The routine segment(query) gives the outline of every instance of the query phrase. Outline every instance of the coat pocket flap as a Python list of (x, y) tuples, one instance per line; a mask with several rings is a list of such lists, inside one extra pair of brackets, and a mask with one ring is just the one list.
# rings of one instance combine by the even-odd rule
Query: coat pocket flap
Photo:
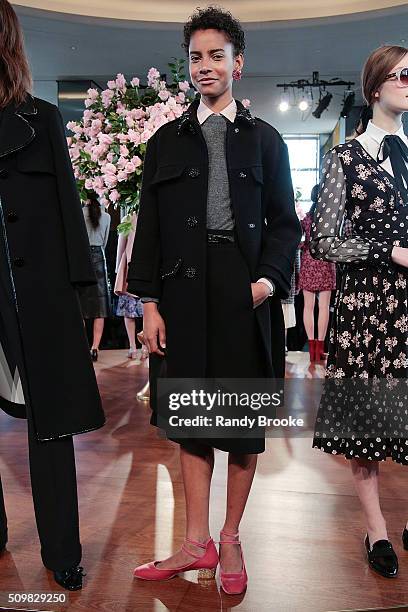
[(174, 179), (180, 177), (183, 173), (185, 169), (185, 165), (165, 165), (167, 166), (158, 167), (151, 183), (152, 184), (157, 184), (166, 181)]
[(163, 261), (160, 270), (161, 278), (164, 279), (175, 275), (179, 269), (182, 263), (182, 258), (176, 258)]
[(253, 166), (252, 165), (251, 170), (252, 175), (256, 182), (263, 184), (263, 167), (261, 166)]
[(24, 150), (19, 152), (17, 158), (17, 165), (18, 171), (25, 173), (46, 173), (55, 175), (56, 173), (54, 162), (51, 156), (47, 154), (39, 154), (33, 155), (28, 151)]

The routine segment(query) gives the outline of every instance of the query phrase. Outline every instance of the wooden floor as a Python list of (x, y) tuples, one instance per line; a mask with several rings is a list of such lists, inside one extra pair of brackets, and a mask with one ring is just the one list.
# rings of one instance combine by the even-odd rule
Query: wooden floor
[[(134, 566), (151, 559), (164, 557), (179, 546), (184, 534), (183, 493), (177, 446), (158, 437), (155, 428), (149, 427), (149, 405), (136, 400), (136, 393), (144, 384), (147, 374), (146, 366), (127, 360), (125, 351), (104, 351), (95, 367), (109, 422), (101, 431), (75, 437), (84, 567), (88, 573), (83, 591), (69, 596), (69, 604), (19, 605), (21, 609), (85, 611), (206, 612), (234, 609), (241, 612), (326, 612), (330, 611), (397, 608), (408, 602), (408, 553), (402, 550), (400, 535), (408, 513), (407, 470), (389, 461), (382, 465), (381, 498), (389, 532), (400, 560), (400, 576), (394, 580), (383, 579), (369, 571), (364, 557), (363, 544), (364, 528), (346, 460), (311, 449), (311, 438), (267, 439), (267, 451), (259, 457), (259, 466), (241, 530), (250, 585), (244, 598), (220, 595), (218, 580), (208, 585), (198, 584), (195, 572), (164, 583), (151, 583), (133, 580), (132, 573)], [(9, 520), (9, 550), (0, 558), (0, 606), (11, 608), (7, 601), (8, 592), (61, 592), (42, 565), (29, 487), (25, 422), (12, 419), (1, 413), (0, 418), (0, 463)], [(211, 529), (216, 540), (224, 518), (226, 455), (217, 451), (212, 494)], [(322, 378), (322, 366), (311, 367), (306, 353), (289, 353), (287, 360), (288, 376)]]

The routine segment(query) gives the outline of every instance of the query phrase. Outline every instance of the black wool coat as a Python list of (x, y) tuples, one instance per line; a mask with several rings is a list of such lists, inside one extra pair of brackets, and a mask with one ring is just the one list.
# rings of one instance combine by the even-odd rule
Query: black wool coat
[[(204, 377), (206, 364), (206, 223), (208, 167), (207, 147), (197, 117), (199, 99), (195, 99), (181, 117), (160, 127), (149, 140), (146, 152), (138, 223), (128, 275), (129, 291), (137, 295), (160, 298), (159, 310), (166, 324), (168, 358), (171, 362), (171, 377)], [(287, 148), (279, 133), (269, 124), (252, 114), (237, 100), (237, 114), (234, 123), (227, 122), (226, 153), (231, 199), (238, 245), (248, 265), (252, 282), (256, 282), (260, 277), (268, 277), (275, 283), (276, 294), (256, 308), (256, 316), (263, 341), (268, 375), (284, 377), (284, 325), (280, 299), (288, 296), (296, 249), (301, 237), (300, 225), (295, 210)]]
[(5, 353), (12, 351), (15, 355), (21, 378), (26, 406), (0, 401), (0, 406), (14, 416), (32, 418), (38, 440), (48, 440), (100, 428), (105, 420), (85, 333), (76, 290), (77, 285), (95, 283), (89, 244), (60, 114), (56, 107), (44, 101), (29, 96), (21, 106), (10, 105), (3, 110), (0, 127), (0, 229), (2, 233), (1, 274), (2, 323), (6, 328), (7, 346), (2, 346)]

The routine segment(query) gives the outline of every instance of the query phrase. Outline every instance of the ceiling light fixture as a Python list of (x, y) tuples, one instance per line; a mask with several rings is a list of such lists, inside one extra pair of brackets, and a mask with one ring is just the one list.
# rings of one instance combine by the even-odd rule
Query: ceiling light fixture
[(298, 106), (299, 108), (302, 112), (306, 111), (309, 107), (309, 105), (308, 101), (304, 98), (300, 101)]
[(345, 93), (343, 101), (343, 106), (340, 113), (340, 116), (346, 118), (348, 117), (354, 105), (355, 99), (355, 92), (353, 91), (349, 91)]
[(320, 98), (316, 108), (312, 113), (312, 114), (316, 119), (320, 119), (321, 118), (321, 114), (328, 108), (333, 97), (333, 95), (332, 94), (328, 92), (323, 95), (322, 96), (322, 92), (320, 92)]
[[(304, 112), (310, 107), (313, 102), (313, 90), (315, 87), (319, 88), (319, 100), (316, 108), (312, 114), (316, 118), (320, 118), (323, 111), (327, 109), (333, 97), (332, 93), (326, 91), (326, 87), (336, 87), (341, 86), (345, 88), (343, 104), (350, 104), (350, 109), (346, 106), (345, 111), (350, 112), (355, 100), (351, 95), (354, 82), (348, 82), (336, 77), (329, 80), (320, 79), (318, 71), (313, 71), (311, 80), (305, 79), (300, 79), (287, 83), (278, 83), (277, 87), (284, 88), (284, 92), (290, 91), (296, 101), (296, 90), (303, 90), (300, 93), (302, 97), (298, 105), (299, 109)], [(289, 105), (283, 104), (284, 100), (283, 97), (278, 108), (283, 112), (289, 109)]]

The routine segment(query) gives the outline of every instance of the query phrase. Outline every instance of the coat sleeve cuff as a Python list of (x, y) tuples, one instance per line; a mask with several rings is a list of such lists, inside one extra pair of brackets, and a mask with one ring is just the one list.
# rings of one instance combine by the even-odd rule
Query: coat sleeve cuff
[(275, 287), (272, 281), (269, 279), (265, 277), (262, 277), (258, 279), (257, 282), (260, 282), (268, 286), (270, 292), (270, 296), (274, 294), (275, 292)]

